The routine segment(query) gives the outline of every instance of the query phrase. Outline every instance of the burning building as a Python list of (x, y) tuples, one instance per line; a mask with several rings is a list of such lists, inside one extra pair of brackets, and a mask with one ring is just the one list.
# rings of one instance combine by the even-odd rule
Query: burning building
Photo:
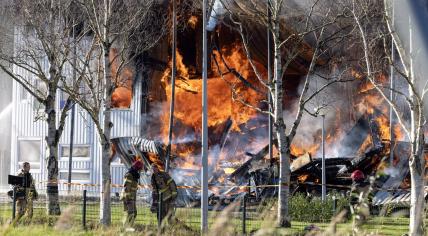
[[(278, 177), (276, 149), (272, 159), (268, 159), (268, 116), (253, 108), (268, 109), (267, 92), (255, 75), (252, 62), (263, 77), (267, 77), (267, 45), (266, 30), (263, 25), (252, 23), (252, 39), (249, 44), (253, 60), (249, 60), (238, 32), (229, 27), (226, 20), (215, 24), (209, 34), (210, 57), (208, 75), (208, 91), (210, 190), (216, 195), (233, 195), (248, 190), (238, 186), (251, 185), (250, 191), (257, 197), (267, 194), (275, 194), (275, 188), (256, 187), (262, 185), (276, 185)], [(350, 184), (349, 175), (354, 169), (363, 169), (368, 174), (375, 175), (377, 171), (386, 171), (385, 159), (393, 149), (395, 164), (403, 165), (407, 152), (398, 141), (405, 141), (399, 126), (395, 124), (390, 130), (388, 106), (356, 68), (345, 73), (353, 81), (332, 86), (314, 100), (322, 100), (324, 96), (334, 100), (326, 117), (327, 182), (343, 190)], [(112, 98), (114, 106), (112, 139), (117, 148), (117, 154), (124, 159), (117, 158), (112, 161), (112, 184), (121, 184), (127, 162), (126, 156), (138, 153), (145, 157), (146, 165), (154, 162), (163, 167), (168, 134), (169, 108), (171, 98), (171, 39), (167, 36), (159, 44), (141, 57), (141, 62), (124, 69), (120, 77), (122, 82), (114, 92)], [(198, 192), (191, 189), (199, 187), (201, 120), (202, 26), (201, 15), (198, 11), (180, 16), (180, 21), (183, 26), (178, 35), (176, 54), (177, 75), (172, 150), (172, 174), (178, 184), (191, 187), (185, 190), (191, 195)], [(37, 109), (34, 102), (16, 82), (14, 88), (14, 120), (12, 140), (12, 172), (18, 171), (18, 164), (28, 160), (32, 163), (36, 179), (42, 182), (46, 177), (45, 148), (42, 139), (46, 133), (46, 125), (40, 121), (33, 123), (33, 116)], [(321, 119), (305, 114), (291, 146), (292, 162), (292, 180), (296, 191), (308, 191), (320, 189)], [(73, 182), (96, 184), (100, 183), (100, 162), (101, 152), (94, 126), (85, 112), (80, 108), (75, 122), (76, 130), (74, 141)], [(283, 104), (286, 122), (293, 122), (302, 81), (307, 72), (313, 51), (310, 42), (301, 44), (302, 50), (289, 66), (285, 73), (286, 82), (283, 87), (286, 97)], [(66, 125), (59, 149), (60, 181), (67, 178), (70, 127)], [(395, 183), (382, 182), (390, 187), (402, 182), (407, 173), (403, 167)], [(316, 63), (324, 69), (323, 65), (334, 67), (339, 65), (321, 60)], [(58, 108), (64, 103), (65, 94), (60, 94)], [(389, 142), (392, 131), (397, 142)], [(284, 25), (285, 30), (290, 33), (293, 27)], [(113, 74), (118, 66), (112, 62)], [(314, 84), (312, 90), (322, 85)], [(15, 40), (19, 41), (19, 33)]]
[[(253, 195), (274, 194), (275, 189), (255, 186), (273, 185), (277, 183), (278, 175), (277, 167), (278, 159), (275, 149), (272, 161), (268, 157), (268, 117), (254, 109), (243, 104), (242, 101), (254, 107), (266, 109), (266, 92), (257, 79), (240, 41), (240, 35), (225, 24), (219, 23), (209, 34), (209, 45), (211, 49), (208, 74), (208, 92), (210, 188), (213, 194), (222, 195), (229, 195), (242, 192), (249, 188), (238, 187), (245, 185), (254, 186), (249, 189)], [(352, 79), (349, 83), (331, 86), (324, 95), (333, 99), (330, 112), (326, 115), (327, 123), (326, 135), (327, 173), (328, 189), (348, 190), (350, 185), (350, 173), (357, 169), (363, 169), (367, 175), (394, 172), (395, 168), (400, 168), (400, 174), (379, 181), (379, 188), (391, 187), (391, 180), (395, 179), (394, 186), (399, 188), (408, 174), (408, 170), (405, 166), (408, 153), (403, 133), (397, 123), (390, 128), (388, 105), (369, 82), (363, 77), (356, 67), (345, 74)], [(172, 173), (180, 185), (198, 188), (200, 172), (201, 98), (201, 20), (199, 15), (190, 15), (181, 19), (189, 25), (178, 34), (177, 51), (177, 74), (172, 151)], [(147, 55), (145, 67), (149, 71), (145, 78), (147, 87), (145, 119), (142, 136), (167, 145), (169, 112), (171, 97), (171, 77), (170, 39), (167, 39)], [(292, 160), (292, 181), (296, 191), (310, 192), (314, 190), (319, 191), (321, 182), (321, 119), (306, 115), (291, 146)], [(286, 72), (287, 83), (283, 86), (287, 97), (284, 102), (285, 120), (290, 123), (294, 115), (300, 87), (310, 62), (311, 45), (303, 44), (308, 49), (299, 55)], [(250, 48), (255, 66), (266, 78), (267, 51), (265, 31), (261, 25), (252, 25), (253, 35)], [(401, 166), (393, 168), (387, 165), (390, 155), (394, 158), (393, 163)], [(387, 84), (387, 76), (380, 74), (378, 79)], [(390, 142), (392, 133), (396, 141)]]

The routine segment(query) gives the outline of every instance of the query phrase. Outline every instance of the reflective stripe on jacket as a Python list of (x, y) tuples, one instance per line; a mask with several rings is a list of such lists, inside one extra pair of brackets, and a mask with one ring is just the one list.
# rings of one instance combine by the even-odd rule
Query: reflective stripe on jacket
[(127, 201), (132, 200), (136, 200), (136, 195), (138, 188), (138, 180), (135, 180), (132, 174), (128, 172), (127, 172), (124, 177), (124, 187), (122, 191), (122, 199)]
[(167, 173), (163, 172), (159, 172), (158, 174), (153, 174), (151, 180), (153, 190), (152, 192), (153, 204), (157, 204), (159, 200), (159, 195), (162, 194), (162, 201), (166, 201), (170, 200), (173, 201), (176, 199), (177, 193), (177, 187), (175, 182)]

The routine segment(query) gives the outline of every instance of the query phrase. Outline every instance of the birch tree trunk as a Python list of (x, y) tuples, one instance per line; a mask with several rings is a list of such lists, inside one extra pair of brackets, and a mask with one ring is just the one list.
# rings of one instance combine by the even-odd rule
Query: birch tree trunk
[[(55, 56), (51, 52), (49, 53), (45, 48), (48, 58), (50, 64), (49, 69), (49, 81), (47, 85), (48, 91), (48, 95), (45, 101), (45, 112), (47, 116), (48, 133), (46, 139), (49, 155), (47, 159), (47, 169), (48, 173), (47, 186), (47, 210), (49, 215), (60, 215), (61, 211), (60, 210), (58, 188), (58, 143), (60, 135), (57, 129), (56, 110), (56, 102), (57, 84), (58, 80), (57, 77), (58, 69), (56, 63)], [(55, 1), (51, 0), (50, 5), (51, 9), (49, 12), (49, 29), (52, 36), (55, 29), (56, 16), (54, 13)]]
[(425, 158), (423, 153), (424, 147), (424, 143), (423, 130), (421, 124), (422, 114), (422, 107), (411, 88), (410, 90), (410, 94), (415, 105), (411, 107), (411, 155), (409, 159), (409, 163), (411, 179), (411, 202), (410, 215), (409, 234), (413, 236), (424, 235), (424, 225), (423, 218), (424, 220), (425, 201), (424, 197), (425, 189)]
[[(52, 86), (51, 82), (48, 87), (48, 95), (45, 104), (45, 112), (47, 115), (47, 120), (48, 132), (46, 138), (46, 142), (48, 147), (47, 168), (48, 175), (47, 182), (47, 210), (49, 215), (59, 215), (61, 214), (59, 202), (58, 185), (58, 142), (59, 138), (57, 129), (56, 124), (56, 109), (55, 105), (56, 101), (56, 86)], [(55, 70), (51, 65), (50, 71), (51, 77), (51, 81), (53, 81)]]
[(273, 31), (274, 53), (274, 68), (273, 87), (274, 125), (276, 129), (276, 134), (278, 141), (279, 156), (280, 162), (279, 185), (278, 211), (277, 224), (282, 227), (290, 227), (291, 223), (289, 217), (289, 210), (288, 203), (290, 179), (290, 145), (288, 141), (288, 138), (285, 133), (286, 127), (283, 117), (283, 100), (282, 71), (282, 60), (280, 48), (280, 33), (278, 17), (277, 16), (278, 12), (277, 11), (272, 22)]
[[(423, 148), (419, 147), (415, 150), (412, 150), (412, 154), (409, 161), (411, 178), (411, 199), (410, 218), (409, 233), (413, 236), (424, 235), (424, 224), (423, 220), (425, 205), (424, 192), (425, 194), (424, 188), (425, 184), (423, 171), (425, 163), (425, 159), (423, 155)], [(417, 147), (413, 146), (420, 146), (412, 144), (412, 149)]]
[(103, 131), (99, 133), (101, 140), (102, 149), (101, 166), (101, 176), (102, 182), (101, 186), (100, 219), (101, 224), (106, 225), (106, 226), (111, 224), (111, 202), (110, 198), (111, 190), (111, 182), (110, 163), (109, 159), (111, 154), (111, 145), (110, 141), (112, 124), (111, 119), (111, 98), (113, 91), (113, 87), (111, 69), (109, 57), (110, 45), (104, 45), (103, 48), (104, 61), (103, 65), (104, 69), (103, 79), (105, 84), (104, 95), (103, 123)]

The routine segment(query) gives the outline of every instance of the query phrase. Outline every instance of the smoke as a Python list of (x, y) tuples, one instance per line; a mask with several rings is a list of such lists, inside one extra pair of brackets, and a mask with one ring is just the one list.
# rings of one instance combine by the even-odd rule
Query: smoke
[[(428, 22), (428, 2), (423, 0), (415, 0), (413, 1), (391, 1), (394, 9), (394, 23), (395, 29), (398, 34), (403, 47), (407, 55), (412, 55), (413, 59), (413, 72), (416, 79), (416, 87), (422, 95), (423, 89), (426, 89), (427, 81), (426, 76), (428, 73), (428, 67), (425, 65), (428, 58), (428, 48), (427, 44), (428, 36), (428, 29), (426, 26), (426, 22)], [(425, 111), (424, 110), (425, 116), (428, 116), (428, 100), (426, 95), (424, 99)], [(410, 42), (412, 43), (413, 52), (410, 52)], [(410, 58), (404, 58), (404, 60), (408, 62)], [(410, 34), (412, 39), (410, 40)]]
[(225, 12), (223, 5), (220, 0), (215, 0), (213, 6), (211, 13), (206, 29), (209, 31), (213, 31), (216, 26), (219, 19)]
[(0, 113), (0, 121), (10, 113), (13, 107), (13, 103), (12, 102), (6, 106)]
[(390, 176), (394, 178), (399, 176), (400, 171), (399, 170), (399, 169), (392, 167), (388, 167), (390, 168), (385, 168), (384, 171), (385, 174)]
[[(338, 156), (340, 142), (338, 142), (345, 134), (344, 129), (350, 125), (342, 121), (340, 114), (341, 112), (346, 113), (348, 102), (345, 91), (344, 83), (337, 83), (329, 86), (320, 92), (305, 105), (306, 110), (312, 113), (312, 115), (304, 111), (303, 115), (297, 130), (296, 135), (293, 141), (292, 146), (294, 150), (300, 152), (294, 154), (303, 154), (308, 151), (315, 157), (321, 157), (322, 128), (323, 120), (321, 115), (325, 115), (324, 123), (325, 125), (327, 142), (326, 145), (326, 155), (330, 157)], [(299, 98), (296, 96), (291, 106), (287, 107), (284, 111), (284, 119), (287, 125), (287, 133), (289, 132), (296, 118), (298, 107)], [(318, 76), (313, 75), (309, 79), (310, 82), (307, 94), (310, 96), (321, 89), (328, 81)], [(305, 81), (302, 77), (296, 94), (300, 96)], [(337, 129), (338, 123), (343, 129)]]

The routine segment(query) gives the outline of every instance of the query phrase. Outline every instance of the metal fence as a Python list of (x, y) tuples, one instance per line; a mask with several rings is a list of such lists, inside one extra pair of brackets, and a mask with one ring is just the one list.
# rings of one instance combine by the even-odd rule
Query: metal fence
[[(234, 232), (244, 233), (259, 229), (261, 226), (262, 214), (258, 211), (257, 207), (247, 203), (247, 198), (245, 197), (236, 200), (228, 205), (222, 205), (212, 206), (209, 211), (209, 227), (214, 227), (222, 219), (227, 218), (227, 224), (232, 227)], [(77, 194), (75, 190), (72, 195), (60, 197), (60, 204), (63, 215), (67, 215), (68, 224), (88, 229), (99, 227), (100, 206), (99, 197), (99, 192), (95, 192), (84, 190)], [(200, 201), (194, 201), (191, 206), (177, 206), (174, 212), (174, 216), (170, 224), (174, 224), (175, 227), (180, 227), (194, 233), (200, 233), (201, 216)], [(156, 213), (150, 211), (151, 204), (144, 199), (150, 199), (150, 196), (143, 196), (140, 194), (137, 201), (137, 216), (135, 222), (136, 227), (157, 230), (159, 225)], [(35, 200), (33, 204), (33, 223), (45, 223), (49, 221), (46, 211), (47, 200), (42, 194), (39, 199)], [(9, 197), (5, 195), (0, 195), (0, 224), (11, 222), (13, 215), (13, 200)], [(112, 225), (122, 225), (124, 219), (126, 215), (123, 203), (119, 198), (113, 197), (111, 203), (111, 215)]]
[[(229, 229), (237, 233), (249, 233), (257, 230), (263, 227), (266, 223), (272, 225), (276, 215), (275, 198), (267, 199), (260, 201), (256, 200), (251, 196), (247, 194), (242, 194), (242, 196), (227, 204), (222, 203), (210, 207), (208, 225), (210, 229), (217, 227), (226, 221)], [(61, 195), (60, 200), (62, 214), (67, 216), (67, 223), (76, 226), (88, 229), (92, 229), (99, 226), (100, 211), (99, 192), (94, 190), (84, 190), (82, 191), (75, 191), (68, 195)], [(329, 222), (334, 215), (345, 208), (349, 205), (344, 198), (338, 199), (330, 196), (325, 203), (320, 203), (321, 199), (315, 198), (308, 199), (304, 196), (293, 196), (289, 202), (290, 214), (294, 220), (305, 222)], [(173, 222), (169, 223), (186, 230), (191, 234), (200, 234), (201, 217), (200, 202), (195, 200), (191, 205), (183, 205), (175, 207)], [(135, 223), (136, 227), (142, 229), (159, 230), (159, 224), (156, 214), (150, 211), (150, 204), (147, 200), (151, 197), (147, 194), (139, 194), (137, 202), (137, 210), (138, 214)], [(379, 206), (370, 206), (370, 214), (375, 215), (393, 216), (400, 213), (400, 217), (407, 216), (409, 207), (405, 205), (395, 204), (397, 205)], [(33, 223), (44, 223), (49, 222), (49, 218), (46, 213), (47, 199), (41, 194), (40, 198), (34, 202), (34, 210)], [(12, 216), (13, 202), (11, 198), (5, 195), (0, 195), (0, 224), (11, 222)], [(111, 206), (111, 215), (112, 225), (121, 225), (125, 216), (124, 207), (122, 201), (117, 197), (112, 197)], [(43, 189), (38, 191), (42, 193)]]

